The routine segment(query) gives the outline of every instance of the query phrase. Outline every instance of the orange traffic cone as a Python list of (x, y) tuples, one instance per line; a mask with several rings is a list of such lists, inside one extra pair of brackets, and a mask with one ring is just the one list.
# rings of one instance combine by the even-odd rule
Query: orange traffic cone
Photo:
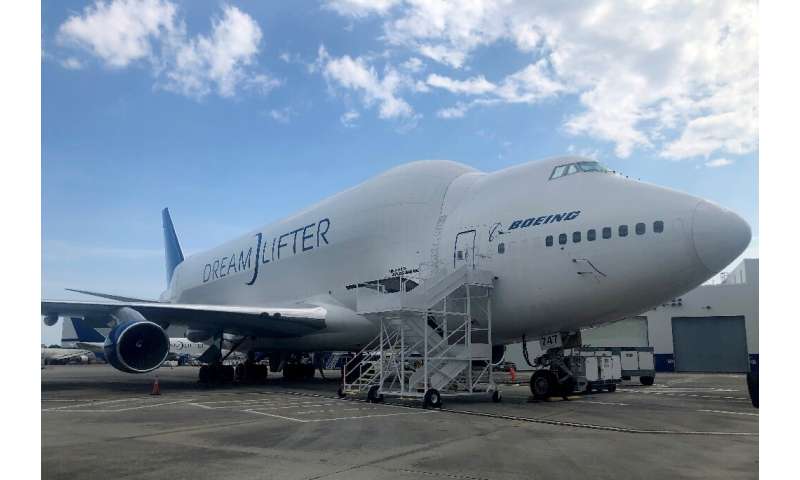
[(158, 376), (156, 376), (153, 385), (151, 393), (151, 395), (161, 395), (159, 381)]
[(510, 366), (509, 370), (512, 383), (516, 381), (516, 372), (514, 368)]

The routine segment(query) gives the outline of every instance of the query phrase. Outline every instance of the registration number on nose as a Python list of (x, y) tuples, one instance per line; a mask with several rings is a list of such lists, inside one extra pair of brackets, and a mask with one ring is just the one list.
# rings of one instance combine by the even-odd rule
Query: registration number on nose
[(561, 347), (562, 345), (561, 336), (558, 332), (554, 334), (546, 335), (540, 338), (539, 343), (540, 341), (540, 346), (542, 350), (548, 350), (546, 349)]

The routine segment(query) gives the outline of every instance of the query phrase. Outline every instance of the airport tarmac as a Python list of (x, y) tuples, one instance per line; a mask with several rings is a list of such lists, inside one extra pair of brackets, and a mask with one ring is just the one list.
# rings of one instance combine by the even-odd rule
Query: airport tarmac
[[(383, 405), (337, 398), (338, 371), (306, 382), (288, 382), (273, 374), (265, 386), (204, 388), (196, 383), (197, 367), (163, 368), (144, 376), (121, 373), (106, 365), (48, 366), (42, 373), (42, 476), (47, 479), (110, 478), (204, 479), (209, 478), (284, 479), (382, 479), (386, 478), (507, 479), (566, 478), (754, 478), (758, 476), (758, 412), (749, 402), (744, 375), (658, 374), (651, 388), (625, 381), (614, 393), (598, 393), (547, 402), (529, 403), (527, 384), (502, 386), (503, 400), (445, 398), (443, 410), (423, 410), (418, 403), (388, 399)], [(154, 375), (158, 375), (162, 395), (149, 396)]]

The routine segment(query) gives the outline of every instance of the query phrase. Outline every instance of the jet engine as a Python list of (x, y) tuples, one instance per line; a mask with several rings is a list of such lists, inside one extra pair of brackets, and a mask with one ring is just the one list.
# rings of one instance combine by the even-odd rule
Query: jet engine
[(148, 321), (137, 311), (129, 307), (122, 307), (111, 314), (118, 324), (110, 332), (104, 344), (104, 351), (107, 361), (118, 370), (129, 373), (146, 373), (159, 367), (166, 359), (170, 348), (169, 338), (166, 332), (158, 324)]
[(45, 325), (49, 326), (53, 326), (57, 323), (59, 318), (58, 315), (51, 314), (49, 315), (44, 316), (43, 321)]

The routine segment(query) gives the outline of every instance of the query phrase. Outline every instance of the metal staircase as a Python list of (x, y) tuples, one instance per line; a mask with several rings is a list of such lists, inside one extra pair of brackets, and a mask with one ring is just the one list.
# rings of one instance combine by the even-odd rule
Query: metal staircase
[(450, 273), (421, 283), (412, 290), (386, 293), (374, 288), (359, 288), (356, 293), (358, 313), (377, 322), (379, 326), (379, 335), (345, 364), (341, 395), (355, 395), (367, 392), (369, 400), (378, 401), (385, 395), (395, 395), (403, 397), (421, 397), (432, 406), (441, 406), (439, 396), (488, 392), (498, 401), (499, 397), (492, 375), (491, 352), (491, 294), (493, 286), (493, 276), (490, 272), (463, 266)]

